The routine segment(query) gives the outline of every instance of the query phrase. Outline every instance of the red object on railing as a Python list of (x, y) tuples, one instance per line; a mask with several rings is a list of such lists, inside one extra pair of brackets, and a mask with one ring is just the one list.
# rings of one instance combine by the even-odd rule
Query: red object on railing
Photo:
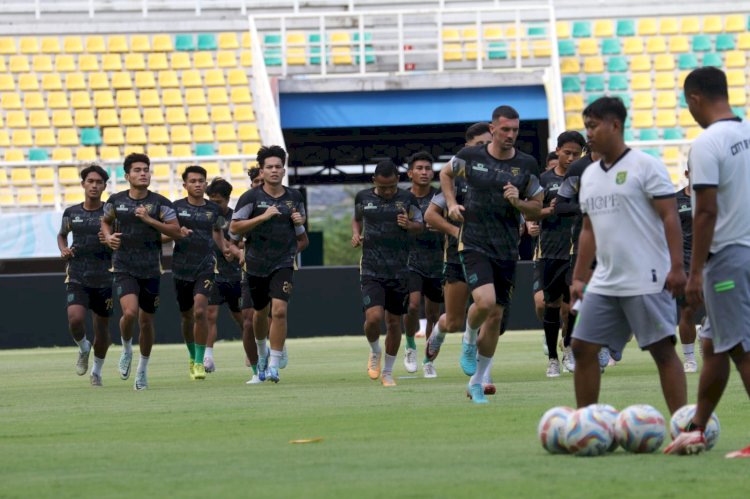
[(415, 64), (413, 63), (406, 63), (405, 66), (405, 70), (408, 71), (413, 71), (415, 68)]
[(404, 47), (404, 51), (409, 51), (413, 50), (413, 46), (409, 44), (405, 44)]

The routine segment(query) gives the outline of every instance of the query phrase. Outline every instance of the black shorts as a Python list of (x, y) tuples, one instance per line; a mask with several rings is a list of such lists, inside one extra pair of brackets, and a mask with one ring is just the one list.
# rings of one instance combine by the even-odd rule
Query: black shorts
[(462, 251), (461, 256), (468, 284), (471, 291), (487, 284), (493, 284), (495, 291), (497, 304), (505, 307), (509, 304), (513, 294), (516, 265), (516, 260), (508, 260), (494, 259), (475, 251)]
[(138, 297), (139, 308), (148, 313), (154, 314), (159, 306), (159, 299), (160, 277), (144, 278), (137, 278), (125, 273), (115, 273), (114, 282), (118, 298), (131, 294), (136, 294)]
[(533, 295), (540, 291), (542, 291), (542, 265), (539, 260), (534, 260), (533, 267), (533, 274), (532, 289)]
[(103, 317), (111, 317), (113, 310), (112, 287), (97, 288), (87, 287), (77, 283), (66, 283), (67, 299), (67, 306), (76, 305), (82, 306), (90, 310), (97, 315)]
[(210, 298), (214, 284), (215, 274), (211, 273), (199, 276), (195, 281), (190, 281), (178, 279), (174, 279), (174, 282), (178, 305), (181, 312), (185, 312), (193, 308), (195, 295), (200, 294)]
[(423, 276), (417, 272), (410, 271), (408, 286), (409, 293), (420, 292), (425, 297), (434, 303), (444, 303), (442, 283), (443, 279), (441, 277), (435, 278), (431, 278)]
[(542, 288), (544, 292), (544, 299), (546, 303), (553, 303), (561, 297), (565, 303), (569, 303), (570, 299), (570, 289), (567, 283), (567, 276), (569, 272), (570, 264), (569, 260), (551, 259), (541, 259), (539, 263), (542, 270)]
[(363, 298), (363, 308), (366, 310), (373, 307), (380, 306), (392, 314), (397, 315), (404, 315), (408, 309), (408, 299), (409, 295), (407, 278), (401, 279), (388, 279), (369, 276), (361, 276), (361, 287)]
[(463, 267), (460, 263), (450, 263), (446, 262), (444, 265), (444, 279), (446, 283), (450, 283), (461, 282), (466, 283)]
[(247, 285), (251, 299), (253, 303), (252, 308), (256, 310), (263, 310), (271, 301), (271, 299), (279, 299), (289, 303), (293, 289), (293, 268), (283, 268), (273, 271), (269, 276), (261, 276), (247, 275)]
[(242, 291), (241, 282), (237, 281), (238, 282), (215, 282), (210, 296), (209, 297), (209, 305), (219, 306), (226, 302), (229, 309), (235, 313), (240, 312), (240, 306)]
[(253, 308), (253, 300), (251, 295), (249, 286), (247, 280), (247, 275), (243, 271), (241, 283), (240, 281), (241, 292), (239, 304), (240, 309), (244, 311), (245, 310)]

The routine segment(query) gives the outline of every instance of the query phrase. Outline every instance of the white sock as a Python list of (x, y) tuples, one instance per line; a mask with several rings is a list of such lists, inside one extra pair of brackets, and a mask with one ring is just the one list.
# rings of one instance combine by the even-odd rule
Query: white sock
[(133, 351), (132, 346), (132, 338), (128, 340), (126, 340), (123, 338), (121, 338), (121, 342), (123, 347), (123, 352), (132, 354)]
[(447, 333), (441, 330), (438, 321), (435, 325), (432, 332), (432, 335), (437, 335), (440, 339), (444, 339), (444, 338)]
[(374, 342), (369, 342), (371, 351), (371, 353), (381, 353), (381, 348), (379, 342), (379, 340), (375, 340)]
[(213, 347), (206, 347), (204, 357), (208, 357), (212, 358), (213, 356)]
[(386, 353), (385, 356), (385, 360), (383, 372), (384, 374), (386, 373), (391, 374), (393, 369), (393, 366), (395, 362), (397, 356), (393, 356)]
[(682, 346), (683, 352), (686, 359), (690, 359), (690, 360), (694, 359), (695, 354), (694, 356), (695, 344), (693, 343), (688, 343), (690, 344), (683, 343)]
[(139, 359), (137, 370), (137, 372), (141, 372), (145, 373), (147, 371), (147, 367), (149, 359), (149, 357), (148, 357), (141, 355)]
[(267, 355), (268, 354), (267, 349), (266, 339), (260, 340), (256, 339), (256, 343), (258, 351), (259, 358), (264, 359)]
[(105, 359), (101, 359), (95, 356), (94, 355), (94, 360), (93, 367), (91, 373), (100, 376)]
[(82, 340), (79, 341), (74, 339), (74, 341), (79, 348), (80, 352), (86, 352), (90, 350), (91, 346), (90, 342), (87, 340), (85, 336), (84, 336)]
[(282, 351), (271, 349), (270, 352), (269, 367), (278, 368), (282, 354)]
[(485, 375), (485, 377), (489, 376), (491, 375), (491, 371), (494, 360), (494, 356), (490, 358)]
[(477, 338), (479, 331), (479, 327), (475, 329), (470, 327), (467, 321), (465, 333), (464, 331), (463, 337), (464, 342), (468, 344), (473, 345), (477, 343)]
[(478, 353), (477, 357), (478, 365), (475, 373), (470, 379), (470, 385), (478, 384), (482, 384), (485, 373), (489, 370), (492, 361), (492, 357), (486, 357)]

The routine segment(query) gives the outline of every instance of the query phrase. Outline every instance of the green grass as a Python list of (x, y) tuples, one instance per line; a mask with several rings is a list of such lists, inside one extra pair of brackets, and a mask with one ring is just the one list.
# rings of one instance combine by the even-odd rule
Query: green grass
[[(487, 406), (473, 406), (465, 397), (466, 378), (457, 367), (459, 337), (450, 337), (437, 362), (439, 379), (399, 379), (397, 388), (386, 389), (366, 378), (367, 345), (363, 337), (290, 340), (290, 363), (278, 385), (245, 386), (248, 374), (239, 342), (217, 344), (215, 354), (218, 370), (203, 383), (188, 380), (185, 347), (176, 345), (155, 347), (150, 368), (150, 390), (134, 393), (131, 380), (122, 382), (115, 373), (119, 347), (112, 348), (103, 373), (104, 388), (94, 389), (74, 373), (74, 348), (0, 351), (3, 374), (0, 435), (0, 497), (318, 497), (685, 497), (746, 497), (747, 462), (727, 461), (723, 454), (749, 444), (747, 398), (735, 372), (718, 412), (723, 430), (715, 450), (697, 457), (615, 454), (598, 458), (547, 455), (535, 436), (540, 414), (554, 405), (574, 405), (572, 375), (547, 380), (539, 332), (509, 332), (500, 342), (493, 372), (499, 391)], [(653, 362), (630, 344), (622, 364), (608, 370), (603, 379), (601, 401), (621, 408), (634, 403), (650, 403), (666, 414)], [(322, 436), (321, 444), (291, 445), (290, 440)], [(698, 375), (689, 375), (689, 400), (694, 401)], [(395, 374), (407, 375), (399, 358)]]

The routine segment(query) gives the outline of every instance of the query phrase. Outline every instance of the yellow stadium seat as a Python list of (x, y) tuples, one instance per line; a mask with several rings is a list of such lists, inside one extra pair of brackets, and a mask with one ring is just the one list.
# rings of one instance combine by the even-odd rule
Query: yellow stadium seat
[(129, 51), (126, 37), (122, 35), (109, 35), (107, 42), (107, 48), (108, 52), (113, 53), (124, 53)]
[(51, 158), (55, 161), (69, 162), (73, 160), (73, 155), (71, 149), (66, 147), (62, 148), (63, 147), (53, 148)]
[[(120, 123), (125, 126), (140, 126), (142, 123), (141, 115), (139, 109), (135, 108), (130, 108), (121, 110)], [(129, 128), (128, 131), (132, 129)]]
[(7, 130), (3, 129), (0, 129), (0, 146), (4, 147), (8, 147), (11, 143), (9, 135)]
[[(121, 158), (120, 148), (117, 146), (101, 146), (100, 149), (100, 156), (102, 160), (115, 160)], [(122, 134), (120, 133), (120, 139)]]
[(629, 37), (624, 39), (623, 50), (623, 54), (638, 54), (643, 53), (644, 49), (643, 43), (643, 39), (639, 37)]
[(110, 88), (109, 79), (107, 73), (101, 72), (89, 73), (89, 88), (92, 90), (102, 90)]
[(234, 121), (239, 123), (244, 122), (255, 121), (254, 109), (253, 109), (252, 105), (235, 105), (233, 115)]
[(21, 74), (18, 78), (18, 85), (20, 90), (25, 91), (34, 91), (39, 90), (39, 84), (37, 78), (35, 74)]
[(118, 107), (136, 107), (138, 104), (136, 97), (135, 91), (131, 90), (120, 90), (116, 92), (116, 103)]
[(71, 104), (74, 109), (86, 109), (91, 107), (91, 103), (88, 91), (75, 91), (71, 93)]
[(680, 24), (680, 32), (683, 34), (696, 34), (700, 32), (700, 19), (697, 17), (683, 17)]
[(15, 84), (14, 77), (9, 74), (0, 74), (0, 91), (13, 91), (16, 89)]
[(195, 106), (188, 108), (188, 121), (193, 124), (209, 123), (209, 117), (208, 112), (205, 106)]
[(56, 201), (56, 196), (54, 187), (42, 187), (40, 193), (41, 191), (40, 204), (43, 205), (54, 205)]
[(570, 32), (570, 24), (566, 21), (557, 21), (556, 26), (557, 38), (569, 38), (571, 33)]
[(103, 36), (96, 35), (86, 37), (86, 52), (91, 53), (102, 53), (106, 51), (104, 40)]
[(227, 93), (225, 87), (216, 87), (214, 88), (209, 88), (207, 94), (207, 99), (209, 104), (214, 105), (219, 105), (228, 104), (228, 98)]
[(247, 173), (241, 161), (231, 161), (229, 167), (229, 173), (230, 177), (233, 181), (238, 180), (247, 180)]
[(50, 74), (44, 74), (42, 77), (42, 88), (47, 91), (54, 90), (62, 90), (62, 83), (59, 75), (55, 73)]
[(235, 86), (248, 85), (247, 75), (244, 70), (240, 69), (232, 69), (234, 70), (229, 70), (228, 75), (228, 82), (230, 86)]
[(63, 127), (69, 127), (73, 126), (73, 118), (69, 110), (64, 109), (62, 110), (56, 110), (52, 112), (52, 122), (53, 126), (58, 128)]
[(154, 165), (153, 179), (165, 181), (169, 179), (171, 174), (171, 169), (169, 163), (159, 163)]
[(635, 55), (631, 57), (630, 69), (635, 72), (642, 71), (651, 71), (651, 61), (650, 56), (646, 55)]
[(142, 71), (146, 69), (146, 65), (143, 54), (137, 53), (131, 53), (125, 55), (125, 69), (132, 71)]
[(679, 126), (684, 127), (695, 126), (696, 122), (690, 113), (688, 109), (679, 109), (678, 122)]
[(72, 55), (61, 54), (56, 56), (55, 61), (55, 71), (60, 72), (69, 72), (76, 71), (77, 67), (74, 59)]
[(202, 51), (195, 53), (193, 63), (193, 67), (200, 69), (204, 69), (211, 68), (215, 67), (215, 65), (212, 52)]
[[(4, 161), (9, 162), (16, 162), (25, 161), (25, 156), (23, 150), (17, 149), (6, 149), (4, 153)], [(14, 168), (11, 172), (11, 180), (22, 181), (25, 174), (21, 171), (29, 169), (23, 168)], [(30, 183), (31, 179), (30, 172), (29, 170), (28, 183)], [(13, 177), (15, 172), (15, 178)]]
[(725, 64), (727, 68), (744, 68), (746, 65), (746, 59), (745, 52), (741, 50), (735, 50), (726, 52)]
[[(164, 126), (150, 126), (148, 132), (148, 144), (169, 144), (169, 136), (167, 128)], [(164, 158), (166, 155), (166, 148), (164, 148), (164, 154)]]
[(38, 92), (28, 92), (24, 94), (24, 107), (27, 109), (44, 109), (45, 105), (44, 99), (42, 94)]
[(230, 110), (228, 106), (212, 106), (211, 113), (211, 122), (216, 123), (232, 122), (232, 116)]
[(241, 33), (241, 47), (243, 48), (247, 48), (247, 49), (251, 48), (251, 40), (249, 31), (245, 31)]
[[(46, 110), (37, 110), (29, 112), (29, 123), (32, 128), (45, 128), (50, 127), (50, 123), (48, 114)], [(7, 114), (10, 115), (10, 113)]]
[(77, 129), (69, 128), (58, 129), (58, 139), (57, 143), (62, 146), (75, 146), (79, 145), (79, 141), (78, 134), (76, 130)]
[(239, 45), (236, 33), (232, 32), (225, 32), (223, 33), (219, 33), (218, 38), (218, 45), (219, 49), (230, 49), (232, 50), (239, 49)]
[(462, 47), (460, 43), (443, 43), (443, 61), (459, 61), (463, 59), (462, 52)]
[(148, 54), (147, 61), (147, 69), (151, 71), (159, 71), (168, 69), (169, 67), (165, 53), (152, 53)]
[(582, 130), (584, 127), (583, 119), (580, 113), (566, 113), (566, 129), (571, 130)]
[(680, 158), (680, 151), (678, 147), (669, 146), (662, 149), (662, 159), (665, 164), (670, 166), (674, 165), (678, 165)]
[(78, 62), (78, 66), (81, 71), (88, 72), (92, 72), (99, 71), (99, 65), (98, 61), (97, 56), (90, 54), (83, 54), (79, 56)]
[(147, 143), (146, 132), (143, 127), (127, 127), (126, 130), (126, 143), (130, 145), (143, 145)]
[(729, 87), (744, 87), (746, 83), (745, 71), (741, 70), (727, 70), (726, 73)]
[(147, 35), (132, 35), (130, 39), (131, 51), (134, 52), (147, 52), (151, 51), (150, 41)]
[(150, 71), (139, 71), (135, 73), (135, 87), (141, 89), (154, 88), (156, 85), (154, 77), (154, 73)]
[(186, 52), (173, 52), (170, 57), (171, 59), (171, 69), (188, 69), (192, 68), (192, 64), (190, 60), (189, 54)]
[(141, 107), (157, 107), (161, 106), (159, 94), (158, 90), (152, 89), (145, 89), (140, 91), (139, 99), (139, 103)]
[(648, 90), (652, 88), (651, 75), (648, 73), (633, 73), (631, 79), (631, 88), (634, 90)]
[(675, 65), (674, 56), (670, 54), (657, 54), (654, 59), (654, 69), (657, 71), (672, 71), (675, 69)]
[(215, 70), (209, 70), (205, 72), (205, 85), (209, 87), (220, 86), (225, 87), (226, 83), (223, 70), (213, 69)]
[(63, 196), (63, 204), (77, 204), (84, 201), (85, 197), (84, 192), (80, 188), (76, 186), (75, 188), (65, 189)]
[(93, 110), (89, 108), (90, 109), (77, 109), (74, 114), (74, 122), (77, 127), (92, 127), (96, 126), (96, 121)]
[(167, 70), (163, 71), (159, 71), (158, 76), (158, 83), (160, 88), (172, 88), (179, 87), (179, 83), (176, 72), (171, 70)]
[(39, 204), (39, 199), (35, 188), (27, 188), (25, 189), (20, 189), (17, 193), (16, 204), (24, 206), (35, 206)]
[(746, 32), (744, 33), (739, 33), (737, 36), (737, 49), (742, 50), (750, 50), (750, 32)]
[(154, 108), (145, 108), (143, 111), (143, 120), (145, 124), (150, 125), (164, 125), (164, 117), (162, 111), (160, 107), (156, 107)]
[(106, 71), (122, 71), (122, 65), (121, 56), (118, 54), (105, 54), (102, 58), (102, 69)]
[(68, 108), (69, 106), (66, 92), (48, 92), (48, 107), (51, 109), (59, 109)]
[(162, 34), (158, 34), (153, 36), (152, 43), (152, 52), (171, 52), (173, 49), (172, 38), (170, 35)]
[(74, 72), (66, 74), (65, 82), (65, 86), (66, 90), (70, 91), (79, 90), (83, 90), (87, 89), (84, 74), (79, 72)]
[(188, 70), (182, 72), (181, 78), (182, 82), (182, 86), (186, 88), (193, 87), (202, 87), (203, 83), (202, 79), (201, 72), (197, 70)]
[(7, 110), (10, 109), (21, 109), (21, 103), (20, 94), (13, 92), (7, 92), (2, 94), (1, 103), (2, 101), (2, 108)]
[(97, 157), (97, 152), (95, 147), (80, 147), (76, 149), (76, 161), (95, 161)]
[(27, 122), (25, 113), (22, 111), (9, 111), (6, 115), (6, 126), (9, 128), (27, 128), (28, 124)]
[(35, 180), (37, 185), (51, 185), (54, 183), (55, 175), (55, 169), (51, 167), (37, 167), (34, 172)]
[(675, 80), (673, 72), (668, 71), (666, 72), (656, 72), (655, 78), (654, 87), (659, 90), (668, 89), (675, 89)]
[(189, 127), (184, 125), (177, 125), (171, 127), (171, 142), (177, 144), (183, 144), (192, 142), (192, 138)]
[(664, 17), (660, 19), (659, 30), (660, 35), (673, 35), (678, 33), (679, 29), (679, 24), (677, 19), (673, 17)]
[(231, 94), (230, 99), (233, 104), (246, 104), (252, 102), (252, 98), (248, 88), (246, 87), (232, 87), (231, 90)]
[[(469, 43), (464, 43), (464, 52), (467, 60), (476, 60), (478, 56), (478, 50), (479, 45), (473, 41)], [(534, 49), (535, 57), (549, 57), (543, 54), (551, 52), (551, 48), (548, 43), (546, 48), (538, 45), (538, 53), (537, 50), (537, 45), (534, 45)], [(545, 42), (545, 40), (535, 40), (534, 44), (541, 42)]]
[(71, 36), (65, 36), (63, 40), (63, 51), (68, 54), (77, 54), (83, 52), (83, 43), (81, 37), (73, 35)]
[(719, 33), (723, 31), (723, 24), (721, 16), (715, 15), (710, 15), (703, 18), (703, 33)]
[(185, 91), (185, 100), (188, 106), (195, 105), (205, 105), (206, 103), (205, 92), (204, 94), (203, 88), (190, 88)]
[[(260, 138), (256, 124), (240, 124), (238, 128), (238, 136), (239, 140), (244, 142), (249, 141), (259, 141)], [(224, 141), (220, 136), (219, 140)]]
[(637, 111), (633, 113), (633, 128), (653, 128), (653, 116), (652, 111), (648, 111)]
[(182, 144), (172, 145), (171, 152), (171, 157), (187, 157), (192, 156), (192, 151), (190, 145)]
[[(238, 138), (235, 125), (231, 124), (218, 124), (216, 127), (216, 137), (219, 142), (236, 142)], [(239, 125), (241, 135), (244, 127), (256, 126), (254, 125)], [(257, 128), (256, 131), (257, 134)]]
[(99, 109), (97, 113), (97, 123), (99, 127), (120, 127), (119, 118), (117, 112), (113, 109)]
[(690, 45), (688, 37), (679, 35), (681, 36), (674, 36), (670, 37), (669, 42), (669, 52), (674, 53), (684, 53), (690, 51)]
[(452, 28), (444, 28), (442, 32), (442, 39), (444, 42), (449, 41), (460, 41), (461, 39), (460, 33), (458, 29)]
[[(348, 46), (333, 46), (332, 49), (332, 58), (333, 64), (338, 65), (348, 65), (353, 63), (353, 59), (351, 53), (351, 48)], [(526, 55), (523, 57), (528, 57), (528, 51), (526, 51)]]
[(15, 38), (11, 37), (0, 37), (0, 54), (13, 54), (17, 53), (17, 48)]
[(187, 122), (184, 110), (182, 107), (167, 107), (166, 110), (166, 122), (171, 125), (178, 124), (184, 124)]
[(654, 18), (643, 18), (638, 21), (637, 28), (637, 32), (639, 36), (651, 36), (657, 34), (657, 20)]
[(730, 105), (735, 106), (744, 106), (747, 102), (747, 94), (744, 88), (729, 88), (729, 101)]
[(578, 54), (583, 56), (590, 55), (599, 55), (598, 39), (586, 39), (580, 39), (578, 47)]
[(239, 155), (239, 150), (236, 143), (223, 143), (219, 145), (218, 154), (225, 156), (235, 155)]
[(38, 147), (51, 146), (57, 145), (54, 129), (39, 129), (35, 130), (34, 137), (34, 145)]
[[(163, 145), (147, 145), (147, 155), (151, 158), (166, 158), (170, 155), (168, 155), (167, 147)], [(168, 142), (168, 133), (165, 127), (151, 127), (149, 130), (149, 143), (160, 143), (152, 139), (152, 131), (154, 128), (158, 128), (162, 129), (166, 139), (165, 143)]]
[(674, 109), (677, 104), (677, 99), (675, 91), (661, 91), (657, 93), (656, 104), (657, 108), (664, 109)]
[[(15, 200), (13, 194), (9, 192), (2, 192), (0, 195), (0, 206), (11, 206), (15, 205)], [(0, 171), (0, 177), (5, 175), (5, 171)]]
[(584, 106), (583, 96), (579, 94), (565, 94), (564, 99), (564, 110), (567, 112), (579, 112), (583, 110)]
[(219, 51), (217, 54), (217, 66), (220, 68), (236, 68), (238, 64), (235, 52), (229, 51)]
[(182, 92), (178, 89), (166, 89), (163, 93), (162, 98), (162, 102), (164, 106), (183, 106)]
[(113, 89), (131, 89), (133, 86), (131, 77), (129, 72), (116, 72), (112, 74), (112, 79), (111, 81)]
[(724, 31), (729, 33), (732, 32), (740, 32), (745, 31), (746, 27), (745, 22), (745, 16), (737, 14), (738, 15), (726, 15), (725, 22)]
[(248, 50), (246, 50), (241, 52), (240, 57), (240, 64), (244, 67), (248, 67), (252, 66), (252, 52)]
[(646, 52), (650, 54), (658, 54), (663, 53), (667, 51), (667, 43), (665, 37), (658, 36), (655, 36), (647, 38), (646, 43)]
[(47, 54), (59, 54), (61, 51), (59, 40), (57, 37), (52, 36), (50, 37), (43, 37), (41, 41), (41, 52)]
[(32, 61), (32, 70), (38, 73), (47, 72), (53, 72), (53, 66), (51, 57), (48, 55), (34, 55)]
[(22, 37), (19, 44), (20, 48), (20, 53), (25, 54), (37, 54), (39, 51), (39, 46), (38, 41), (36, 37)]
[(67, 166), (58, 168), (58, 177), (59, 181), (63, 184), (76, 184), (80, 182), (79, 172), (77, 168), (73, 166)]
[(206, 169), (207, 173), (207, 177), (211, 178), (221, 176), (221, 170), (218, 163), (212, 162), (207, 163), (203, 163), (202, 166)]
[(123, 136), (122, 129), (118, 127), (109, 127), (103, 129), (103, 140), (104, 144), (109, 145), (123, 145), (125, 141)]
[(614, 23), (610, 20), (597, 20), (594, 24), (594, 36), (598, 38), (608, 38), (614, 36)]
[(661, 110), (657, 110), (656, 117), (656, 126), (662, 128), (669, 128), (677, 126), (677, 121), (674, 110)]
[(213, 142), (214, 138), (213, 131), (211, 125), (194, 125), (192, 128), (192, 133), (193, 141), (198, 143), (209, 142)]
[(653, 109), (653, 100), (652, 95), (650, 91), (644, 92), (635, 92), (633, 95), (633, 109)]
[(9, 59), (9, 70), (14, 73), (25, 73), (30, 71), (29, 62), (27, 56), (23, 55), (12, 55)]
[(584, 59), (584, 73), (600, 73), (604, 71), (604, 63), (602, 57), (588, 57)]

